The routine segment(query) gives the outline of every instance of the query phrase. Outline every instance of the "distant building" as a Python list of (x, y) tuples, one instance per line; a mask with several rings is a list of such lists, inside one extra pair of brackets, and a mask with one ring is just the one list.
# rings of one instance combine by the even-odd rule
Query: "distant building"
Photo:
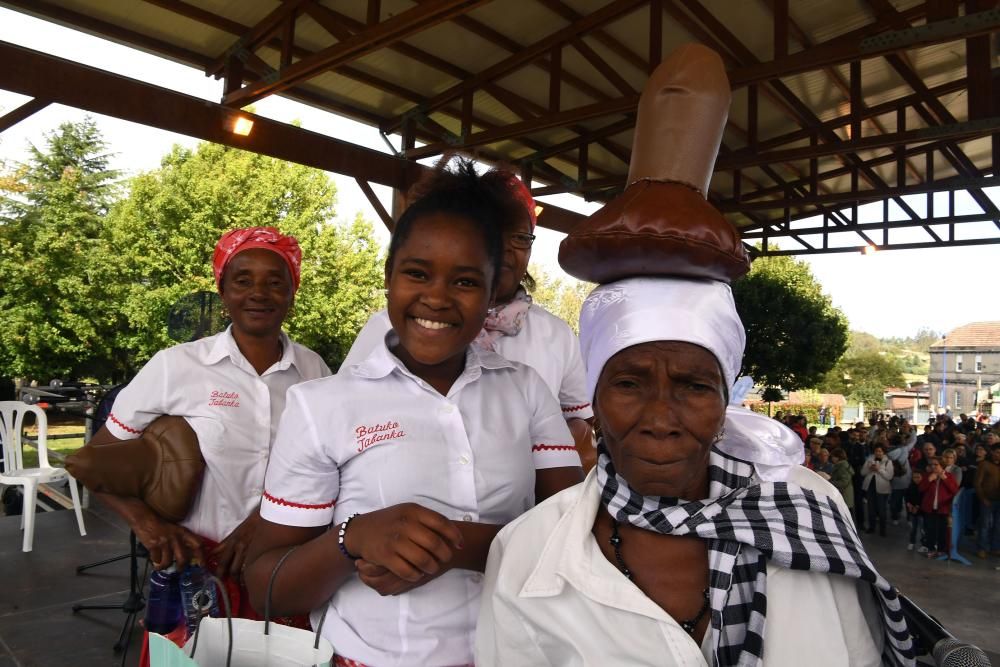
[(905, 388), (887, 388), (885, 392), (885, 409), (895, 415), (907, 418), (913, 424), (923, 423), (928, 419), (929, 397), (928, 385), (921, 384)]
[(980, 391), (1000, 382), (1000, 321), (970, 323), (955, 329), (930, 347), (929, 400), (932, 411), (942, 412), (949, 411), (954, 415), (982, 412), (989, 414), (991, 406), (977, 404), (977, 395)]

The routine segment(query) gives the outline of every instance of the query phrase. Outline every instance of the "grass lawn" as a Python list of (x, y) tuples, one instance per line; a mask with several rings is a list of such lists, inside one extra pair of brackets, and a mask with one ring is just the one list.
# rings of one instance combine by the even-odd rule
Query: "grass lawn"
[[(47, 448), (49, 452), (49, 463), (54, 466), (61, 466), (61, 460), (58, 455), (66, 456), (84, 445), (82, 436), (83, 424), (55, 424), (49, 426), (48, 433)], [(23, 452), (23, 465), (27, 468), (36, 467), (38, 463), (37, 450), (29, 444), (25, 444)], [(37, 430), (33, 427), (27, 427), (24, 434), (33, 441), (37, 436)], [(52, 439), (51, 436), (59, 434), (81, 434), (79, 437), (69, 438)]]

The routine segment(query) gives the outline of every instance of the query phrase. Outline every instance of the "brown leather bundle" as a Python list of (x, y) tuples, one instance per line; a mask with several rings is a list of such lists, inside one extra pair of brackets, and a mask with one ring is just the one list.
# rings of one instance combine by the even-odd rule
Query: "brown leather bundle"
[(205, 466), (196, 434), (184, 418), (173, 416), (162, 416), (151, 422), (138, 439), (87, 445), (66, 458), (66, 468), (71, 475), (92, 491), (140, 498), (163, 519), (173, 522), (181, 521), (186, 517), (199, 490)]
[(692, 43), (675, 50), (653, 73), (640, 98), (627, 190), (575, 227), (560, 244), (559, 261), (564, 270), (580, 279), (601, 284), (639, 275), (678, 275), (730, 282), (749, 271), (749, 258), (734, 227), (705, 199), (728, 114), (730, 88), (720, 56), (706, 47)]

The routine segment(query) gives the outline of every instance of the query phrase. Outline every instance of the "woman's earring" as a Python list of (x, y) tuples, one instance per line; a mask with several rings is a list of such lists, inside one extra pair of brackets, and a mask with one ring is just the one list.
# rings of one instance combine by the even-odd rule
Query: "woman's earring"
[(592, 425), (593, 430), (595, 435), (598, 440), (602, 439), (603, 435), (601, 428), (600, 422), (595, 418)]
[(718, 443), (724, 438), (725, 434), (725, 428), (723, 427), (720, 431), (715, 437), (712, 443), (714, 445)]

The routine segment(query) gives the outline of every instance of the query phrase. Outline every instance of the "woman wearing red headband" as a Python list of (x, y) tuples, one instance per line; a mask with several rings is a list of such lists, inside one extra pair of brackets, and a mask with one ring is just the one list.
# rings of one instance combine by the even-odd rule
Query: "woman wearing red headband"
[[(498, 200), (505, 203), (503, 238), (505, 251), (495, 300), (482, 331), (474, 344), (481, 348), (497, 352), (509, 360), (527, 364), (538, 373), (561, 405), (564, 417), (572, 433), (586, 472), (597, 462), (590, 423), (594, 416), (586, 390), (585, 374), (577, 337), (566, 323), (533, 302), (527, 291), (535, 285), (527, 272), (537, 219), (535, 203), (527, 187), (510, 171), (495, 169), (483, 174), (483, 182), (496, 191)], [(374, 348), (380, 344), (391, 327), (387, 313), (383, 310), (373, 315), (357, 337), (342, 366), (346, 368), (364, 361)]]
[(187, 517), (177, 525), (161, 519), (138, 498), (96, 494), (125, 520), (149, 551), (154, 568), (161, 569), (176, 564), (180, 569), (196, 557), (221, 577), (229, 579), (234, 611), (246, 616), (251, 610), (246, 594), (241, 595), (239, 584), (247, 547), (259, 522), (259, 502), (269, 454), (289, 386), (331, 374), (329, 368), (316, 353), (291, 341), (281, 328), (299, 286), (301, 253), (297, 240), (269, 226), (230, 230), (219, 239), (213, 257), (213, 269), (218, 291), (233, 323), (225, 332), (157, 352), (117, 398), (106, 425), (94, 436), (93, 443), (136, 439), (153, 420), (162, 415), (184, 416), (197, 435), (206, 466), (201, 488)]

